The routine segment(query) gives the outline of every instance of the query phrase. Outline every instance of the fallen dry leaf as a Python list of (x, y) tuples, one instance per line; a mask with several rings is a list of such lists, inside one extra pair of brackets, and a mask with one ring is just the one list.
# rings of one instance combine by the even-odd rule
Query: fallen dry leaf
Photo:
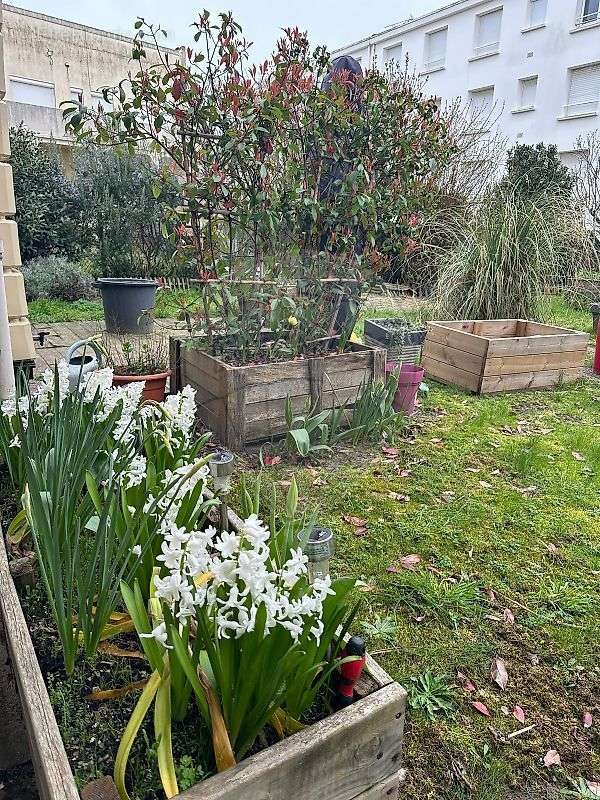
[(593, 723), (593, 717), (591, 713), (592, 712), (587, 711), (583, 713), (582, 723), (584, 728), (587, 729), (592, 727)]
[(363, 519), (356, 516), (348, 515), (342, 515), (342, 519), (349, 524), (355, 527), (359, 528), (366, 527), (368, 523), (366, 519)]
[(484, 480), (480, 480), (479, 483), (479, 485), (483, 488), (488, 489), (493, 488), (492, 484)]
[(480, 468), (468, 467), (464, 470), (467, 472), (469, 472), (475, 474), (479, 473), (481, 470)]
[(446, 503), (448, 503), (452, 502), (455, 498), (455, 493), (456, 492), (448, 490), (450, 491), (443, 492), (440, 496), (441, 500)]
[(263, 464), (267, 467), (276, 465), (281, 462), (281, 456), (273, 456), (266, 453), (263, 457)]
[(474, 701), (471, 705), (480, 713), (485, 716), (490, 717), (491, 715), (486, 705), (480, 701)]
[(592, 794), (596, 796), (600, 796), (600, 782), (586, 780), (587, 787)]
[(559, 754), (556, 750), (552, 749), (547, 752), (543, 760), (544, 766), (549, 767), (556, 765), (557, 766), (561, 766), (561, 759)]
[(399, 456), (399, 450), (396, 448), (386, 446), (382, 446), (381, 450), (385, 454), (385, 458), (394, 459)]
[(496, 601), (496, 595), (493, 589), (489, 588), (486, 589), (486, 594), (488, 598), (488, 600), (492, 603)]
[(457, 671), (457, 676), (461, 682), (463, 690), (470, 693), (476, 691), (476, 687), (472, 681), (463, 673), (461, 671)]
[(365, 527), (359, 527), (354, 529), (353, 535), (357, 537), (362, 537), (366, 535), (368, 531), (369, 530)]
[(407, 495), (391, 491), (387, 493), (387, 497), (393, 500), (400, 502), (409, 502), (411, 498)]
[(400, 558), (399, 562), (403, 568), (409, 570), (414, 571), (417, 567), (421, 560), (421, 556), (417, 554), (410, 554)]
[(514, 624), (515, 619), (514, 616), (513, 612), (509, 608), (505, 608), (503, 612), (503, 618), (505, 623), (510, 624)]
[(398, 476), (403, 478), (410, 477), (412, 473), (410, 469), (402, 469), (398, 471)]
[(504, 660), (497, 658), (492, 662), (491, 669), (491, 676), (494, 681), (502, 690), (506, 689), (508, 682), (508, 675)]
[(146, 658), (145, 654), (138, 650), (128, 650), (106, 641), (100, 643), (97, 650), (114, 656), (121, 657), (139, 659), (145, 660)]
[(516, 705), (513, 710), (512, 714), (520, 723), (524, 723), (525, 719), (525, 714), (523, 708), (518, 705)]
[(312, 485), (315, 486), (323, 486), (327, 485), (327, 483), (321, 476), (315, 478)]
[(585, 461), (585, 458), (581, 453), (573, 451), (572, 455), (575, 460), (580, 462)]
[(558, 547), (553, 543), (549, 543), (547, 546), (547, 551), (552, 555), (556, 555), (558, 552)]
[(93, 701), (103, 701), (121, 698), (133, 691), (143, 688), (149, 679), (143, 679), (117, 688), (105, 690), (96, 690), (87, 695), (85, 699)]
[(275, 482), (279, 485), (283, 487), (290, 487), (292, 484), (291, 480), (282, 480)]

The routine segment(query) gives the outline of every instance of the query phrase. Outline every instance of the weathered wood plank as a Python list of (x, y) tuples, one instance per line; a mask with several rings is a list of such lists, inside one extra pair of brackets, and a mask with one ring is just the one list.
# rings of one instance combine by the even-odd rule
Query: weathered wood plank
[(0, 615), (0, 718), (2, 722), (0, 726), (0, 770), (10, 769), (30, 760), (26, 730), (15, 678), (9, 654), (3, 622)]
[(463, 388), (476, 392), (479, 390), (481, 376), (434, 359), (428, 356), (422, 359), (421, 365), (425, 370), (426, 377)]
[(247, 759), (231, 769), (216, 775), (182, 793), (179, 800), (287, 800), (293, 786), (301, 800), (353, 800), (380, 783), (396, 775), (400, 765), (406, 691), (393, 682), (365, 698), (298, 733)]
[(575, 332), (571, 333), (548, 335), (537, 335), (498, 339), (491, 339), (489, 343), (488, 357), (497, 357), (505, 355), (524, 354), (537, 354), (559, 352), (570, 352), (584, 349), (588, 346), (590, 339), (588, 334)]
[(565, 369), (526, 372), (515, 374), (495, 376), (487, 376), (482, 379), (480, 394), (488, 394), (506, 391), (525, 390), (555, 386), (578, 380), (583, 374), (583, 368)]
[(582, 332), (570, 329), (532, 321), (526, 321), (526, 326), (525, 335), (529, 336), (534, 335), (542, 335), (581, 334)]
[(221, 370), (220, 366), (217, 363), (213, 372), (206, 371), (211, 367), (204, 362), (197, 362), (186, 350), (186, 348), (182, 348), (181, 361), (182, 369), (181, 369), (183, 385), (189, 383), (194, 387), (199, 386), (210, 392), (215, 397), (225, 397), (227, 389), (226, 377), (228, 373)]
[(245, 432), (246, 398), (245, 399), (246, 385), (246, 373), (242, 370), (231, 370), (227, 375), (226, 438), (227, 446), (233, 450), (239, 450), (244, 446)]
[(431, 358), (437, 361), (446, 363), (465, 371), (478, 375), (482, 373), (485, 362), (485, 357), (427, 339), (424, 346), (422, 358)]
[(424, 348), (431, 341), (436, 342), (442, 345), (454, 347), (457, 349), (477, 355), (484, 356), (487, 351), (487, 340), (481, 337), (476, 336), (466, 331), (458, 330), (454, 330), (444, 324), (436, 323), (429, 323), (425, 341)]
[(4, 623), (8, 648), (22, 705), (24, 719), (27, 730), (32, 761), (34, 765), (41, 800), (79, 800), (79, 796), (56, 721), (15, 588), (10, 574), (4, 540), (0, 530), (0, 608)]
[(355, 800), (398, 800), (399, 791), (406, 778), (406, 770), (402, 769), (393, 775), (377, 784), (359, 795)]
[(498, 320), (483, 320), (473, 321), (472, 333), (485, 338), (510, 337), (517, 335), (517, 327), (521, 321), (524, 325), (526, 321), (522, 321), (514, 319), (500, 319)]
[(570, 351), (548, 352), (536, 354), (519, 354), (488, 358), (485, 363), (484, 376), (503, 375), (518, 373), (561, 369), (578, 368), (583, 366), (587, 350)]

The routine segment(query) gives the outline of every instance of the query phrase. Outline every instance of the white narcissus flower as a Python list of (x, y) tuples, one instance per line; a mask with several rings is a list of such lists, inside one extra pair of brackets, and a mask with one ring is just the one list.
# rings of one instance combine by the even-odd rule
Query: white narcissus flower
[(157, 626), (149, 633), (139, 633), (140, 638), (153, 638), (160, 644), (167, 649), (174, 649), (166, 642), (168, 641), (167, 636), (166, 626), (164, 622), (162, 622)]
[(15, 435), (13, 439), (9, 442), (9, 448), (20, 448), (21, 446), (21, 441), (19, 436)]
[(141, 556), (142, 550), (141, 546), (142, 545), (138, 544), (134, 546), (133, 546), (131, 550), (131, 553), (136, 557), (137, 557)]

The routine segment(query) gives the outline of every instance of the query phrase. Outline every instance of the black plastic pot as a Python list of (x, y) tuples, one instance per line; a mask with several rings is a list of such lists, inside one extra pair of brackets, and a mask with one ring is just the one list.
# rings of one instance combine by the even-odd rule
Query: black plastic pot
[(98, 278), (97, 285), (101, 291), (106, 328), (109, 333), (147, 334), (153, 331), (153, 317), (145, 312), (154, 310), (156, 292), (158, 284), (155, 280), (130, 278)]

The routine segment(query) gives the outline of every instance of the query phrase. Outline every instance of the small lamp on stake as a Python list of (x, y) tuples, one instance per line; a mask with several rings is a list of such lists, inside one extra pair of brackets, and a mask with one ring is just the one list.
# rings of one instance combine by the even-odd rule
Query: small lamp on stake
[(213, 481), (214, 491), (220, 502), (220, 514), (221, 530), (225, 531), (229, 531), (228, 510), (226, 497), (230, 491), (231, 485), (231, 476), (233, 472), (234, 464), (234, 454), (226, 450), (222, 449), (216, 451), (211, 457), (208, 463)]
[(308, 539), (304, 547), (304, 551), (308, 559), (308, 576), (311, 583), (317, 578), (325, 578), (329, 573), (329, 563), (334, 554), (334, 532), (329, 528), (317, 526), (313, 526)]

